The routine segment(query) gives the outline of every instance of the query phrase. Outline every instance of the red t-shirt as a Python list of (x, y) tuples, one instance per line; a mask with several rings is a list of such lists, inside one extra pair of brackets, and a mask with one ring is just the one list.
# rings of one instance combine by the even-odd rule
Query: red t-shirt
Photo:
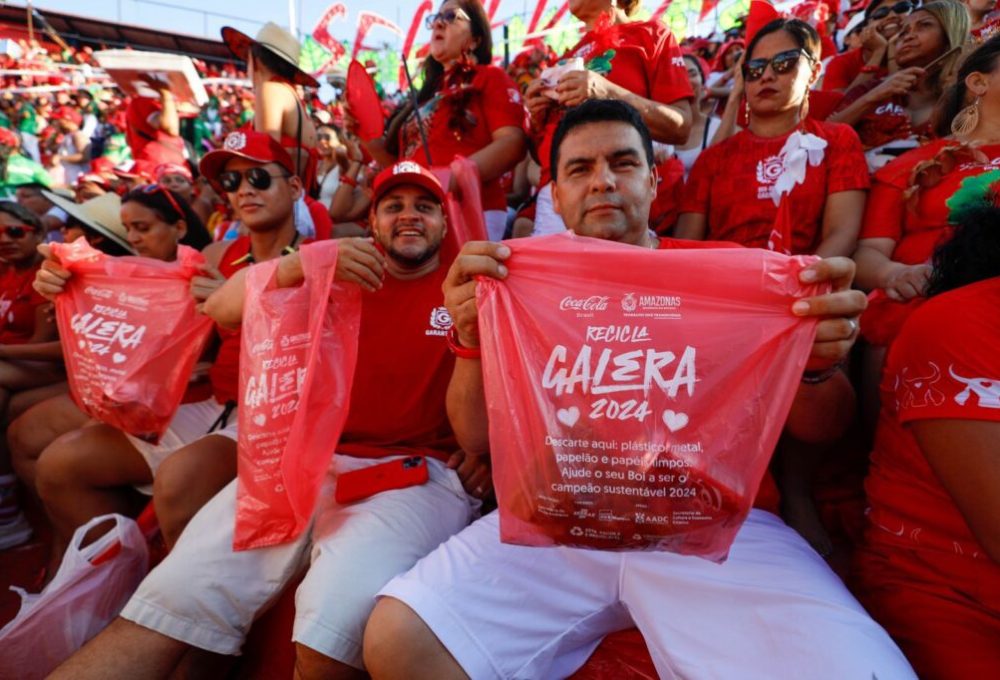
[(865, 64), (861, 48), (855, 48), (833, 58), (828, 63), (824, 74), (822, 86), (822, 90), (845, 90), (861, 72)]
[(388, 275), (378, 293), (362, 293), (362, 308), (357, 366), (354, 377), (349, 414), (337, 450), (339, 454), (365, 458), (379, 458), (391, 455), (424, 455), (445, 460), (458, 448), (449, 423), (445, 406), (447, 389), (455, 361), (447, 347), (446, 334), (452, 321), (444, 305), (441, 289), (448, 267), (443, 263), (436, 272), (415, 280), (401, 281)]
[(149, 120), (152, 115), (163, 110), (158, 100), (142, 97), (135, 97), (130, 100), (126, 110), (126, 139), (131, 149), (133, 158), (137, 162), (147, 162), (154, 166), (170, 163), (183, 165), (185, 161), (185, 150), (183, 138), (169, 134), (151, 124)]
[[(640, 96), (662, 104), (668, 104), (693, 97), (681, 51), (671, 31), (660, 22), (646, 22), (623, 23), (617, 27), (619, 45), (600, 54), (594, 54), (595, 32), (589, 32), (561, 58), (582, 57), (587, 69), (599, 73), (612, 83)], [(550, 116), (537, 138), (541, 174), (540, 187), (551, 181), (549, 163), (552, 137), (561, 118), (559, 114)]]
[[(869, 504), (867, 542), (919, 551), (931, 558), (937, 553), (990, 562), (955, 503), (933, 471), (906, 424), (916, 421), (942, 419), (1000, 421), (1000, 314), (1000, 278), (993, 278), (936, 296), (913, 312), (890, 349), (881, 386), (882, 408), (866, 488)], [(1000, 564), (994, 563), (994, 584), (1000, 583)], [(959, 588), (973, 588), (973, 584), (955, 584)]]
[[(501, 128), (510, 127), (524, 128), (525, 111), (519, 90), (503, 70), (491, 65), (480, 65), (467, 88), (447, 89), (439, 92), (421, 106), (420, 112), (434, 166), (445, 166), (450, 164), (455, 155), (470, 156), (492, 143), (492, 133)], [(411, 160), (427, 166), (427, 160), (415, 116), (411, 116), (400, 130), (400, 160)], [(483, 183), (483, 210), (506, 210), (506, 199), (499, 178)], [(455, 112), (451, 101), (462, 100), (468, 89), (473, 93), (461, 112)], [(460, 128), (455, 122), (459, 117), (465, 120)]]
[[(766, 248), (779, 210), (768, 193), (782, 168), (780, 153), (789, 135), (764, 139), (745, 130), (701, 152), (689, 176), (680, 212), (704, 214), (707, 218), (709, 239), (735, 242), (748, 247)], [(822, 164), (808, 167), (805, 181), (781, 200), (790, 202), (791, 214), (795, 216), (791, 250), (793, 254), (814, 253), (822, 239), (822, 222), (827, 196), (837, 192), (868, 189), (869, 183), (868, 168), (857, 136), (850, 126), (806, 119), (805, 131), (828, 141)]]
[(39, 306), (48, 302), (31, 287), (40, 266), (39, 264), (21, 271), (10, 265), (0, 265), (0, 344), (23, 344), (29, 341), (35, 332), (36, 311)]
[[(1000, 167), (1000, 144), (977, 147), (989, 160), (977, 162), (968, 157), (961, 159), (936, 185), (919, 190), (915, 204), (910, 208), (904, 195), (911, 185), (914, 166), (933, 159), (945, 148), (959, 146), (954, 140), (936, 140), (927, 145), (904, 154), (875, 173), (860, 235), (860, 239), (875, 238), (891, 238), (897, 243), (891, 259), (907, 264), (919, 264), (927, 262), (938, 244), (950, 237), (953, 228), (949, 224), (946, 202), (956, 191), (964, 178)], [(952, 165), (952, 152), (944, 152), (940, 158), (946, 165)]]
[[(776, 515), (780, 514), (780, 494), (775, 481), (769, 469), (765, 472), (752, 507), (765, 510)], [(740, 248), (739, 244), (720, 241), (698, 241), (660, 237), (658, 244), (658, 249), (663, 250), (686, 249), (733, 248)]]

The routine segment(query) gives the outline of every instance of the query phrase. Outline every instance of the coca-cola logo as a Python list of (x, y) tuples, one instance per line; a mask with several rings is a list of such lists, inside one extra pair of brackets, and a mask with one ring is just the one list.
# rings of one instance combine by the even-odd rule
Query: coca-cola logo
[(560, 310), (589, 311), (605, 311), (608, 306), (609, 296), (592, 296), (584, 298), (574, 298), (571, 296), (565, 296), (560, 303)]

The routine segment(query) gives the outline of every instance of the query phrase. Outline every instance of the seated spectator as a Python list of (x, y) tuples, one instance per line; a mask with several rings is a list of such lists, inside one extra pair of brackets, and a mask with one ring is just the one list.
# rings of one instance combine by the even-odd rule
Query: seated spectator
[(117, 256), (134, 254), (127, 238), (127, 231), (120, 219), (121, 199), (116, 193), (106, 193), (79, 204), (51, 191), (43, 190), (43, 195), (68, 215), (62, 230), (62, 240), (70, 243), (83, 235), (90, 245), (108, 255)]
[[(312, 528), (290, 543), (239, 552), (232, 551), (237, 483), (230, 484), (197, 515), (169, 556), (146, 578), (118, 620), (57, 671), (55, 677), (83, 678), (134, 673), (153, 678), (170, 676), (185, 658), (203, 661), (207, 652), (237, 655), (253, 619), (272, 602), (306, 562), (312, 563), (296, 595), (296, 673), (300, 678), (355, 677), (363, 670), (361, 638), (378, 589), (471, 520), (480, 503), (467, 492), (481, 497), (489, 488), (487, 469), (481, 460), (457, 454), (445, 407), (445, 393), (454, 363), (445, 339), (440, 287), (447, 269), (441, 266), (440, 247), (445, 234), (444, 191), (435, 177), (415, 163), (404, 162), (382, 172), (374, 185), (373, 237), (386, 254), (384, 259), (369, 239), (341, 239), (336, 279), (358, 283), (363, 289), (357, 364), (346, 424), (330, 466), (330, 477), (406, 456), (423, 455), (431, 476), (427, 484), (385, 491), (347, 505), (334, 502), (330, 485), (321, 494)], [(244, 301), (243, 277), (233, 279), (209, 300), (205, 308), (218, 322), (228, 325), (240, 323)], [(279, 286), (297, 285), (303, 278), (300, 258), (294, 254), (282, 259), (275, 277)]]
[(51, 160), (53, 169), (62, 173), (62, 183), (66, 186), (74, 186), (79, 176), (89, 171), (89, 151), (90, 143), (89, 138), (81, 130), (83, 119), (79, 110), (67, 104), (61, 106), (53, 112), (53, 121), (61, 135), (61, 140), (57, 149)]
[(61, 240), (61, 231), (67, 220), (68, 214), (49, 200), (43, 193), (43, 189), (47, 189), (49, 185), (38, 183), (20, 184), (15, 190), (15, 200), (20, 204), (35, 214), (41, 220), (46, 232), (46, 241)]
[(218, 197), (208, 182), (202, 180), (196, 193), (194, 178), (187, 163), (181, 164), (168, 164), (158, 165), (154, 170), (156, 181), (160, 185), (181, 196), (198, 217), (203, 224), (208, 220), (214, 209), (214, 202)]
[(40, 164), (24, 155), (20, 152), (21, 140), (19, 134), (11, 130), (0, 128), (0, 199), (11, 199), (15, 197), (16, 187), (29, 184), (37, 184), (47, 187), (51, 186), (52, 182), (48, 174)]
[(824, 90), (846, 91), (875, 78), (884, 77), (889, 71), (889, 66), (894, 64), (896, 51), (903, 26), (903, 19), (914, 10), (917, 5), (907, 0), (874, 0), (863, 10), (864, 26), (860, 31), (861, 46), (833, 57), (828, 64), (823, 77), (822, 86)]
[(948, 203), (957, 231), (934, 255), (927, 302), (910, 316), (890, 349), (882, 382), (882, 409), (866, 487), (869, 507), (864, 543), (856, 556), (858, 596), (872, 614), (896, 640), (921, 678), (932, 680), (992, 677), (1000, 666), (1000, 438), (1000, 316), (1000, 230), (1000, 170), (968, 177)]
[(951, 236), (952, 226), (949, 222), (947, 201), (964, 179), (1000, 165), (1000, 87), (996, 84), (1000, 69), (1000, 35), (980, 46), (965, 59), (959, 69), (955, 83), (945, 94), (935, 115), (939, 139), (904, 154), (876, 172), (855, 258), (858, 267), (857, 284), (865, 291), (883, 290), (884, 297), (864, 315), (863, 334), (874, 345), (885, 347), (891, 342), (907, 311), (901, 304), (921, 299), (931, 273), (930, 258), (935, 248)]
[(31, 529), (18, 507), (15, 495), (15, 479), (5, 437), (9, 406), (16, 393), (62, 380), (64, 375), (61, 362), (39, 361), (38, 348), (55, 339), (57, 335), (50, 305), (30, 287), (42, 259), (35, 248), (44, 240), (45, 231), (38, 217), (23, 207), (10, 201), (0, 201), (0, 550), (25, 542), (31, 536)]
[(1000, 14), (996, 14), (997, 4), (996, 0), (963, 0), (970, 17), (970, 32), (972, 40), (976, 43), (984, 42), (1000, 32)]
[[(643, 633), (660, 677), (792, 677), (808, 666), (821, 677), (914, 678), (907, 662), (883, 630), (873, 622), (817, 554), (793, 531), (765, 510), (753, 509), (740, 529), (727, 561), (720, 565), (698, 557), (664, 552), (610, 552), (562, 547), (529, 547), (500, 543), (496, 511), (469, 526), (382, 590), (365, 636), (365, 660), (374, 678), (529, 677), (568, 677), (580, 666), (607, 633), (636, 625)], [(648, 231), (648, 210), (653, 197), (651, 135), (635, 109), (621, 102), (589, 101), (566, 113), (554, 138), (551, 163), (554, 180), (553, 200), (570, 229), (579, 235), (610, 239), (639, 249), (658, 246)], [(503, 278), (509, 250), (503, 244), (467, 243), (445, 280), (444, 293), (464, 356), (457, 359), (448, 395), (449, 414), (460, 444), (471, 454), (487, 454), (489, 426), (480, 361), (467, 354), (479, 345), (474, 276)], [(822, 370), (836, 364), (848, 351), (854, 336), (844, 315), (853, 317), (864, 307), (859, 292), (849, 290), (853, 267), (847, 258), (829, 258), (808, 269), (824, 280), (837, 280), (834, 293), (809, 299), (810, 313), (837, 316), (820, 322), (809, 367)], [(661, 238), (658, 247), (683, 248), (686, 242)], [(622, 210), (588, 210), (610, 204), (622, 204)]]
[(721, 120), (717, 116), (704, 113), (703, 104), (706, 98), (705, 75), (701, 60), (693, 54), (684, 54), (684, 59), (689, 81), (694, 94), (690, 133), (686, 142), (674, 145), (676, 155), (682, 162), (684, 166), (684, 176), (686, 180), (696, 160), (708, 147), (714, 143), (714, 137), (721, 124)]
[(905, 151), (921, 145), (933, 136), (932, 112), (949, 79), (953, 76), (960, 58), (960, 52), (969, 37), (969, 19), (965, 8), (955, 0), (933, 0), (907, 16), (896, 48), (895, 63), (898, 70), (882, 78), (876, 78), (848, 90), (839, 110), (829, 120), (850, 124), (857, 130), (865, 149), (870, 169), (874, 172)]
[(740, 67), (741, 60), (745, 47), (744, 40), (736, 39), (727, 42), (721, 46), (716, 54), (712, 70), (703, 83), (707, 95), (715, 100), (720, 100), (724, 102), (731, 92), (736, 72)]
[[(58, 437), (41, 453), (35, 468), (35, 485), (54, 527), (55, 544), (49, 569), (53, 573), (74, 530), (93, 517), (110, 512), (134, 514), (147, 499), (134, 493), (152, 494), (160, 527), (167, 545), (173, 545), (191, 516), (236, 475), (236, 406), (238, 387), (239, 333), (220, 329), (221, 343), (209, 373), (210, 397), (191, 389), (198, 397), (181, 405), (159, 443), (153, 444), (98, 422)], [(191, 292), (196, 301), (203, 301), (230, 276), (254, 261), (272, 258), (297, 244), (299, 237), (281, 207), (296, 200), (302, 189), (287, 152), (266, 135), (250, 132), (236, 134), (226, 148), (206, 155), (201, 164), (202, 173), (229, 191), (230, 199), (240, 204), (251, 235), (226, 243), (214, 243), (205, 248), (206, 275), (193, 278)], [(177, 246), (191, 229), (189, 223), (200, 225), (188, 206), (181, 208), (183, 199), (156, 184), (127, 193), (121, 211), (129, 242), (137, 254), (172, 261), (176, 256)], [(35, 287), (50, 298), (61, 291), (70, 274), (53, 260), (46, 260)], [(200, 242), (207, 243), (207, 234), (201, 233)]]
[(102, 176), (98, 174), (90, 172), (86, 172), (78, 175), (77, 180), (72, 186), (76, 202), (82, 203), (108, 192), (111, 188), (107, 180)]
[(319, 202), (328, 207), (337, 189), (341, 172), (347, 169), (348, 162), (345, 145), (341, 142), (339, 133), (332, 125), (322, 124), (317, 127), (317, 151), (318, 155), (317, 176), (317, 183), (319, 190), (318, 198)]

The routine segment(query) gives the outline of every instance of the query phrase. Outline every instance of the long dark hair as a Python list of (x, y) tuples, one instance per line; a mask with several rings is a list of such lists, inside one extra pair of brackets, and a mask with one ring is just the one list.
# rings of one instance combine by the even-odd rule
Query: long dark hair
[(1000, 275), (1000, 207), (985, 204), (965, 211), (951, 239), (937, 248), (933, 257), (933, 271), (928, 286), (928, 296), (936, 295)]
[(251, 43), (249, 50), (254, 60), (262, 65), (280, 78), (290, 83), (294, 83), (294, 80), (298, 73), (295, 67), (289, 62), (279, 57), (269, 50), (258, 43)]
[[(183, 219), (187, 226), (186, 233), (179, 243), (200, 250), (212, 242), (211, 238), (201, 219), (193, 210), (185, 199), (179, 194), (159, 185), (149, 185), (160, 187), (160, 191), (151, 191), (144, 187), (138, 187), (128, 192), (122, 199), (122, 203), (136, 202), (155, 212), (162, 221), (171, 224), (175, 223)], [(181, 211), (178, 211), (164, 193), (168, 192)]]
[(956, 115), (968, 104), (968, 90), (964, 80), (972, 73), (992, 73), (1000, 64), (1000, 33), (989, 39), (968, 55), (959, 67), (955, 83), (946, 89), (938, 103), (934, 116), (934, 126), (936, 134), (941, 137), (949, 136), (951, 132), (951, 124)]

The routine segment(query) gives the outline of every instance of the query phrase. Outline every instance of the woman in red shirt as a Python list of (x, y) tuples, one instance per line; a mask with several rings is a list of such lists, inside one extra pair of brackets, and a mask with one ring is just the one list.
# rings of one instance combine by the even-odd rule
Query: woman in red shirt
[[(846, 125), (818, 121), (806, 116), (809, 89), (819, 77), (820, 38), (813, 28), (800, 20), (777, 19), (762, 27), (750, 40), (742, 70), (749, 115), (748, 128), (705, 150), (694, 165), (684, 193), (676, 236), (687, 239), (725, 241), (794, 254), (817, 254), (824, 257), (850, 255), (854, 249), (864, 207), (868, 173), (857, 135)], [(808, 386), (799, 407), (814, 415), (810, 429), (797, 432), (785, 431), (776, 460), (777, 480), (782, 493), (782, 513), (787, 523), (801, 533), (822, 554), (828, 554), (833, 547), (818, 517), (811, 495), (811, 475), (828, 449), (841, 437), (853, 419), (854, 393), (843, 371), (832, 371), (820, 388)]]
[(954, 0), (934, 0), (907, 16), (901, 36), (896, 43), (895, 62), (889, 61), (891, 75), (865, 83), (848, 90), (839, 110), (829, 120), (850, 124), (858, 131), (872, 170), (877, 170), (904, 151), (918, 146), (933, 136), (931, 115), (948, 79), (959, 61), (961, 49), (969, 39), (969, 18), (964, 6)]
[(820, 43), (816, 31), (802, 21), (778, 19), (761, 29), (750, 43), (743, 69), (750, 118), (748, 128), (702, 152), (694, 166), (688, 181), (676, 235), (681, 238), (732, 241), (748, 247), (761, 247), (798, 254), (806, 253), (824, 256), (849, 256), (854, 250), (869, 180), (857, 135), (847, 126), (804, 118), (808, 90), (818, 77)]
[(931, 271), (929, 261), (935, 247), (952, 235), (946, 202), (966, 177), (1000, 165), (1000, 41), (1000, 35), (986, 42), (968, 56), (959, 69), (955, 84), (947, 91), (936, 114), (938, 140), (903, 155), (876, 173), (854, 259), (857, 265), (856, 284), (865, 291), (877, 291), (862, 321), (863, 334), (871, 344), (883, 347), (889, 344), (911, 307), (899, 303), (919, 304)]
[(499, 179), (520, 162), (525, 154), (524, 111), (520, 91), (503, 69), (492, 65), (492, 41), (489, 20), (479, 0), (445, 0), (436, 13), (426, 19), (431, 33), (430, 54), (424, 61), (423, 85), (415, 95), (420, 114), (416, 116), (410, 101), (391, 117), (385, 136), (365, 143), (366, 150), (384, 167), (401, 160), (411, 160), (427, 167), (449, 165), (456, 154), (468, 157), (477, 167), (482, 185), (482, 200), (489, 237), (494, 240), (502, 239), (506, 225), (506, 198)]
[(60, 352), (50, 353), (51, 358), (38, 354), (38, 347), (46, 347), (58, 336), (50, 306), (31, 286), (42, 259), (36, 247), (44, 241), (46, 230), (37, 216), (13, 201), (0, 201), (0, 550), (22, 543), (30, 537), (31, 530), (17, 506), (14, 493), (15, 480), (6, 441), (6, 425), (10, 417), (11, 399), (16, 393), (62, 381), (64, 374)]
[(864, 543), (856, 555), (857, 595), (872, 615), (894, 637), (920, 677), (929, 680), (994, 677), (1000, 667), (1000, 432), (1000, 242), (1000, 169), (964, 181), (962, 190), (950, 201), (957, 227), (953, 238), (935, 252), (928, 301), (909, 317), (890, 350), (882, 383), (883, 404), (866, 486), (869, 509)]

